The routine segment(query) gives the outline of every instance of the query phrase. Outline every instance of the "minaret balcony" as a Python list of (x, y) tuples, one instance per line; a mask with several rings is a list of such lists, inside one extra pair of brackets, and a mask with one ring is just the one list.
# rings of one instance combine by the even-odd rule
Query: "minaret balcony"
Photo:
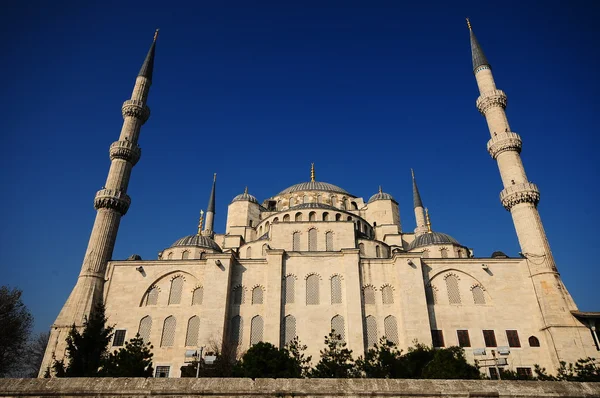
[(540, 199), (540, 193), (537, 185), (529, 182), (525, 182), (508, 186), (500, 194), (500, 199), (503, 206), (509, 211), (516, 205), (522, 203), (533, 203), (536, 207)]
[(502, 132), (500, 133), (494, 133), (494, 136), (488, 141), (487, 145), (487, 149), (493, 159), (496, 159), (499, 154), (505, 151), (515, 151), (519, 153), (521, 152), (522, 145), (522, 141), (519, 135), (513, 132)]
[(132, 142), (128, 141), (116, 141), (111, 144), (109, 151), (111, 160), (117, 159), (121, 159), (130, 162), (133, 166), (139, 161), (141, 154), (141, 148), (136, 144)]
[(108, 189), (104, 188), (104, 189), (99, 190), (96, 194), (94, 202), (94, 206), (97, 210), (103, 208), (111, 209), (116, 211), (122, 215), (125, 215), (131, 203), (131, 199), (124, 191), (118, 190)]
[(147, 121), (150, 115), (150, 111), (149, 107), (145, 105), (143, 101), (135, 100), (126, 100), (123, 104), (122, 109), (122, 113), (123, 117), (134, 117), (140, 120), (144, 123)]
[(500, 107), (503, 109), (505, 109), (507, 105), (507, 97), (505, 93), (501, 90), (493, 90), (481, 94), (476, 103), (477, 108), (481, 114), (485, 116), (485, 113), (490, 109), (496, 107)]

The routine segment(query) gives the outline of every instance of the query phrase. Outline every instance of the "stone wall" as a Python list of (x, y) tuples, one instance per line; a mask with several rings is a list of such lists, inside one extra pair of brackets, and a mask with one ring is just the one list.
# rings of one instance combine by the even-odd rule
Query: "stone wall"
[(196, 379), (90, 378), (75, 378), (71, 379), (0, 379), (0, 397), (135, 397), (166, 396), (183, 398), (197, 396), (232, 397), (354, 397), (506, 397), (600, 397), (600, 383), (543, 382), (471, 380), (432, 380), (334, 379)]

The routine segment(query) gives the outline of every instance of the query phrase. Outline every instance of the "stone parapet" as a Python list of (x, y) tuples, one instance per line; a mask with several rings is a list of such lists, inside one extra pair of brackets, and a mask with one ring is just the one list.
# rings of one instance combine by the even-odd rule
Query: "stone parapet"
[(485, 116), (485, 113), (490, 109), (494, 107), (500, 107), (505, 109), (507, 104), (507, 97), (505, 93), (501, 90), (494, 90), (485, 92), (480, 95), (476, 102), (477, 108), (481, 114)]
[(94, 206), (97, 210), (101, 208), (113, 209), (122, 215), (125, 215), (130, 205), (131, 201), (130, 197), (125, 193), (119, 190), (105, 189), (100, 189), (96, 194), (94, 202)]
[(138, 119), (143, 123), (147, 121), (150, 115), (150, 108), (145, 105), (143, 101), (135, 100), (126, 100), (123, 104), (122, 109), (122, 113), (123, 117), (134, 117)]
[(537, 206), (540, 199), (540, 193), (538, 188), (535, 184), (528, 182), (512, 185), (504, 189), (500, 194), (500, 199), (503, 206), (510, 211), (512, 207), (520, 203), (532, 203)]
[(501, 153), (505, 151), (515, 151), (519, 153), (521, 152), (522, 145), (522, 141), (519, 135), (513, 132), (503, 132), (495, 135), (488, 141), (487, 145), (487, 149), (491, 156), (495, 159)]
[(134, 165), (138, 162), (141, 156), (141, 148), (137, 145), (129, 141), (116, 141), (111, 144), (109, 151), (111, 160), (117, 159), (121, 159), (129, 162)]

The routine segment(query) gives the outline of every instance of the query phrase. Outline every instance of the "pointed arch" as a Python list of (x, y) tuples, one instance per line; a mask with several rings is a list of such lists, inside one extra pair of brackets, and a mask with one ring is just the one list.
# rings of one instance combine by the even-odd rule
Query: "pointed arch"
[(461, 304), (461, 299), (459, 287), (459, 279), (457, 275), (453, 274), (449, 274), (445, 276), (446, 286), (449, 300), (449, 304)]
[(295, 302), (295, 287), (296, 277), (293, 275), (287, 275), (285, 278), (285, 302), (286, 304), (290, 304)]
[(368, 285), (363, 287), (363, 300), (365, 305), (374, 305), (375, 303), (375, 289), (372, 285)]
[(366, 333), (365, 334), (365, 341), (367, 350), (372, 347), (377, 343), (378, 338), (377, 325), (375, 317), (370, 315), (365, 318)]
[(296, 318), (292, 315), (288, 315), (284, 317), (284, 321), (283, 334), (284, 332), (283, 341), (284, 345), (286, 345), (290, 343), (296, 336)]
[(257, 315), (251, 319), (251, 324), (250, 341), (250, 345), (253, 345), (263, 341), (263, 333), (264, 325), (263, 318), (259, 315)]
[(192, 316), (188, 321), (187, 329), (186, 334), (186, 340), (185, 345), (189, 347), (190, 346), (194, 346), (194, 347), (198, 345), (198, 336), (199, 332), (200, 320), (198, 316)]
[(393, 304), (394, 302), (394, 297), (393, 288), (389, 285), (385, 285), (381, 288), (382, 296), (382, 303), (385, 304)]
[(316, 305), (320, 304), (319, 291), (320, 279), (317, 274), (310, 274), (306, 279), (306, 305)]
[(300, 251), (300, 240), (301, 234), (299, 231), (295, 231), (292, 236), (292, 251)]
[(324, 212), (322, 215), (322, 220), (325, 221), (329, 221), (329, 214), (328, 212)]
[(341, 221), (341, 219), (342, 215), (340, 213), (336, 213), (335, 218), (336, 221)]
[(315, 228), (310, 228), (308, 232), (308, 251), (317, 251), (317, 229)]
[(448, 249), (444, 247), (443, 246), (440, 250), (441, 257), (444, 258), (448, 258)]
[(148, 315), (149, 316), (144, 316), (140, 321), (138, 331), (139, 336), (143, 339), (144, 343), (148, 343), (149, 341), (151, 331), (152, 323), (152, 318)]
[(480, 285), (476, 285), (471, 288), (471, 290), (474, 302), (474, 304), (479, 305), (485, 305), (486, 303), (484, 291)]
[(169, 296), (168, 304), (171, 305), (176, 304), (180, 304), (183, 288), (184, 280), (183, 276), (179, 275), (174, 277), (171, 281), (171, 286)]
[(192, 305), (201, 305), (203, 300), (203, 288), (202, 286), (195, 288), (192, 294)]
[(164, 320), (162, 333), (160, 347), (170, 347), (174, 345), (175, 332), (176, 324), (176, 320), (174, 316), (169, 316)]
[(340, 275), (333, 275), (331, 278), (330, 282), (331, 286), (331, 304), (341, 304), (342, 302), (342, 279)]
[(396, 318), (392, 315), (388, 315), (384, 320), (385, 335), (386, 339), (397, 345), (399, 344), (399, 340), (397, 322)]
[(325, 235), (326, 252), (327, 251), (334, 251), (333, 244), (333, 232), (331, 231), (327, 231)]
[(156, 287), (155, 285), (149, 289), (146, 295), (145, 305), (148, 306), (153, 305), (157, 305), (158, 303), (158, 299), (160, 290), (157, 285)]
[(254, 305), (258, 305), (263, 304), (263, 294), (264, 292), (262, 287), (261, 286), (257, 286), (253, 288), (252, 293), (252, 304)]
[(345, 343), (345, 322), (343, 316), (342, 316), (338, 314), (334, 316), (331, 320), (331, 328), (332, 332), (338, 335), (340, 335), (340, 340)]

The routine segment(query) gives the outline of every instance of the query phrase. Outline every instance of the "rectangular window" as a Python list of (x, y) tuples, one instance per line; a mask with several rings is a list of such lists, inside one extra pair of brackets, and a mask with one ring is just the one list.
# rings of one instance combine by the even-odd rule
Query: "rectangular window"
[(432, 335), (432, 341), (433, 347), (444, 347), (444, 341), (443, 334), (442, 330), (433, 330), (431, 331)]
[(518, 375), (522, 377), (532, 377), (532, 369), (529, 367), (517, 367), (516, 370)]
[(156, 368), (155, 377), (160, 378), (168, 378), (169, 376), (170, 366), (157, 366)]
[(489, 368), (490, 379), (494, 380), (498, 380), (498, 373), (496, 368), (492, 367)]
[(124, 344), (126, 332), (126, 330), (116, 330), (114, 334), (113, 341), (113, 346), (123, 346)]
[(486, 347), (497, 347), (497, 345), (494, 331), (492, 330), (483, 330), (484, 339)]
[(509, 346), (512, 347), (521, 347), (520, 341), (519, 339), (518, 332), (515, 330), (507, 330), (506, 332)]
[(457, 330), (458, 342), (460, 347), (471, 347), (471, 345), (468, 330)]

